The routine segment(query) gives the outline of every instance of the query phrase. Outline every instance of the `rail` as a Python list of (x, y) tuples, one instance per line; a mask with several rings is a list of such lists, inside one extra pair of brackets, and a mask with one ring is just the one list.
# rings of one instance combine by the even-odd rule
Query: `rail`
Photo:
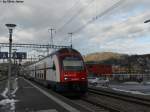
[(89, 88), (88, 91), (95, 94), (102, 95), (115, 98), (126, 101), (142, 105), (150, 107), (150, 98), (146, 97), (142, 97), (141, 95), (137, 95), (135, 96), (131, 94), (120, 92), (116, 91), (112, 91), (104, 89), (93, 88)]
[(87, 100), (88, 102), (95, 103), (97, 105), (103, 106), (103, 107), (113, 111), (113, 110), (117, 112), (130, 112), (128, 111), (137, 112), (149, 112), (150, 110), (150, 97), (148, 96), (141, 95), (128, 93), (129, 92), (124, 92), (112, 90), (113, 89), (103, 88), (89, 87), (88, 90), (88, 97), (83, 100)]

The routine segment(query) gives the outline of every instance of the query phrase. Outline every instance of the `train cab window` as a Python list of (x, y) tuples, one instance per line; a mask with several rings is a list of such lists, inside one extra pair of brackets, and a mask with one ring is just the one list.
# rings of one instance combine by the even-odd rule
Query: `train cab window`
[(68, 57), (64, 59), (63, 62), (63, 66), (64, 70), (69, 70), (73, 71), (71, 70), (76, 71), (80, 71), (84, 70), (84, 65), (82, 60), (75, 57), (70, 57), (72, 58)]

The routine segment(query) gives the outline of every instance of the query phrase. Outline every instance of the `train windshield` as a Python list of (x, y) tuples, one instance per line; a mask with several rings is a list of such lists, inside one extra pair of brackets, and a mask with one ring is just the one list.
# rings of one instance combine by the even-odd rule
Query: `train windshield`
[(63, 60), (63, 66), (64, 70), (70, 70), (73, 71), (71, 70), (76, 71), (80, 71), (84, 69), (83, 61), (82, 60), (77, 58), (72, 58), (68, 57), (64, 59)]

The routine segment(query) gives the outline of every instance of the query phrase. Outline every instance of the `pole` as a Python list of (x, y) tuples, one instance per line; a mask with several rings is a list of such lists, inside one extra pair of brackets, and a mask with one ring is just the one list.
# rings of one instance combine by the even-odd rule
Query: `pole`
[(49, 29), (51, 30), (51, 43), (53, 46), (53, 37), (52, 33), (53, 29)]
[(70, 41), (71, 47), (72, 49), (72, 37), (73, 33), (72, 32), (67, 34), (71, 35), (70, 36)]
[[(56, 30), (52, 28), (47, 30), (50, 30), (51, 38), (51, 44), (50, 44), (52, 48), (54, 48), (53, 43), (53, 31), (57, 32), (56, 31)], [(50, 51), (50, 49), (47, 49), (49, 50), (48, 55)]]
[(8, 69), (8, 97), (11, 98), (11, 90), (10, 92), (11, 86), (11, 56), (12, 42), (12, 38), (13, 28), (17, 26), (14, 24), (6, 24), (5, 24), (7, 28), (8, 26), (9, 32), (9, 55), (8, 62), (9, 60), (8, 64), (9, 62)]
[(54, 31), (56, 30), (52, 28), (50, 29), (49, 29), (51, 33), (51, 45), (53, 45), (53, 31)]
[(11, 94), (10, 90), (11, 78), (11, 55), (12, 41), (12, 34), (13, 30), (11, 29), (9, 29), (9, 35), (10, 33), (9, 40), (9, 63), (8, 76), (8, 95), (10, 98)]
[(13, 53), (14, 65), (17, 63), (15, 63), (16, 59), (16, 53), (17, 49), (11, 49), (14, 50)]
[(31, 64), (32, 62), (32, 55), (31, 57)]
[(16, 52), (14, 52), (14, 67), (15, 65), (15, 58)]

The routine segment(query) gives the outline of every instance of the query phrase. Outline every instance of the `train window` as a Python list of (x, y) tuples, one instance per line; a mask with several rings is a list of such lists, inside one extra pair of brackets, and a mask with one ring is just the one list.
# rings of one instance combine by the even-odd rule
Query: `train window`
[(79, 59), (74, 58), (76, 59), (70, 58), (72, 59), (64, 59), (63, 62), (63, 66), (64, 70), (68, 70), (79, 71), (84, 70), (84, 68), (83, 61)]
[(54, 63), (53, 64), (52, 69), (55, 70), (56, 70), (56, 67)]

